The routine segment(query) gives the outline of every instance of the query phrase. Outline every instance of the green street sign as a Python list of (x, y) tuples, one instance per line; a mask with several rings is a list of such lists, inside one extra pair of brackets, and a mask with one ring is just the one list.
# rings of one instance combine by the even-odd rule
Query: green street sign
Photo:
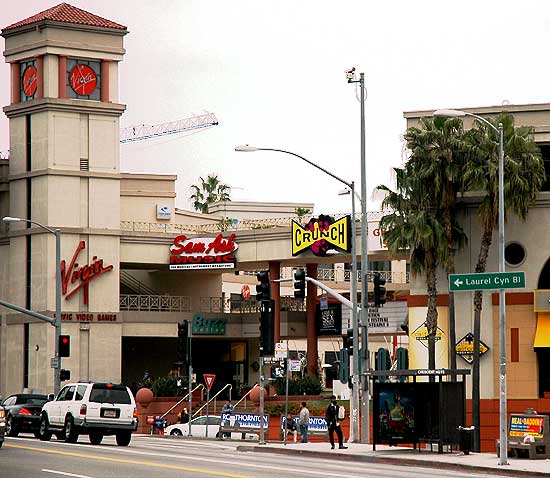
[(489, 290), (502, 289), (510, 289), (525, 288), (525, 272), (495, 272), (493, 273), (449, 274), (449, 291), (456, 291)]

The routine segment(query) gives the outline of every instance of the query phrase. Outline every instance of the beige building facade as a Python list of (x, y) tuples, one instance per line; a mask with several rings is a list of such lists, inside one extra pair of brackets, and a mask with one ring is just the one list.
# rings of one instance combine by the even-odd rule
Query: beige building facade
[[(56, 306), (55, 236), (39, 225), (61, 230), (62, 301), (61, 332), (71, 338), (71, 355), (61, 360), (61, 368), (70, 370), (72, 379), (109, 381), (130, 383), (139, 381), (147, 369), (157, 376), (166, 374), (174, 367), (178, 322), (202, 320), (224, 324), (223, 334), (194, 332), (193, 364), (198, 377), (203, 373), (217, 373), (219, 383), (233, 383), (234, 391), (258, 381), (259, 340), (258, 307), (254, 299), (255, 271), (270, 270), (271, 278), (292, 277), (294, 268), (303, 267), (340, 292), (349, 293), (349, 256), (292, 255), (290, 224), (297, 208), (313, 210), (313, 204), (291, 203), (226, 203), (214, 205), (208, 215), (176, 208), (175, 175), (133, 174), (119, 171), (119, 119), (126, 107), (118, 102), (118, 65), (124, 56), (126, 27), (64, 3), (3, 29), (5, 59), (11, 66), (11, 103), (3, 108), (10, 123), (10, 158), (0, 160), (0, 215), (25, 219), (18, 222), (0, 222), (0, 299), (54, 318)], [(55, 334), (52, 325), (0, 306), (0, 396), (28, 389), (52, 393), (54, 384), (51, 363), (55, 353)], [(308, 284), (306, 301), (294, 299), (292, 284), (272, 285), (276, 306), (276, 338), (296, 341), (295, 349), (304, 350), (308, 367), (315, 368), (325, 362), (324, 353), (341, 344), (341, 336), (317, 340), (314, 321), (318, 289)], [(213, 245), (215, 240), (221, 249), (231, 242), (237, 245), (234, 268), (170, 269), (172, 250), (182, 244)], [(389, 290), (398, 298), (407, 290), (408, 273), (402, 260), (391, 261), (380, 241), (376, 215), (372, 217), (369, 259), (384, 265)], [(244, 299), (243, 285), (252, 289), (252, 298)]]
[[(535, 204), (530, 210), (526, 222), (521, 222), (513, 214), (508, 214), (505, 226), (505, 245), (506, 271), (524, 271), (526, 276), (526, 289), (507, 290), (506, 296), (507, 394), (510, 399), (537, 399), (550, 394), (550, 370), (549, 365), (550, 337), (547, 322), (550, 312), (547, 289), (550, 289), (550, 248), (548, 239), (550, 231), (550, 104), (526, 104), (462, 109), (467, 112), (486, 117), (494, 117), (504, 111), (513, 114), (516, 126), (528, 126), (534, 129), (534, 141), (540, 146), (545, 166), (547, 180)], [(490, 348), (480, 359), (481, 398), (499, 398), (499, 311), (497, 291), (485, 291), (483, 295), (483, 306), (481, 322), (481, 340)], [(478, 200), (475, 193), (461, 198), (462, 212), (461, 223), (468, 238), (468, 244), (456, 257), (456, 273), (470, 273), (475, 271), (482, 229), (477, 213)], [(468, 333), (473, 333), (473, 292), (455, 292), (457, 342)], [(421, 325), (426, 315), (426, 290), (421, 276), (411, 281), (409, 302), (410, 316), (415, 318), (410, 325), (410, 333), (414, 334), (415, 328)], [(439, 319), (441, 328), (446, 332), (448, 325), (447, 307), (448, 299), (448, 279), (441, 270), (436, 280), (440, 296)], [(486, 272), (498, 272), (498, 231), (494, 230)], [(420, 118), (429, 117), (434, 113), (430, 110), (404, 113), (408, 127), (418, 125)], [(437, 343), (438, 367), (448, 367), (448, 357), (442, 340)], [(457, 367), (470, 368), (469, 364), (457, 356)], [(472, 125), (472, 117), (464, 117), (464, 126), (469, 129)], [(537, 309), (534, 298), (537, 294), (543, 299)], [(410, 336), (411, 347), (418, 346), (417, 341)], [(411, 349), (411, 357), (416, 354)]]

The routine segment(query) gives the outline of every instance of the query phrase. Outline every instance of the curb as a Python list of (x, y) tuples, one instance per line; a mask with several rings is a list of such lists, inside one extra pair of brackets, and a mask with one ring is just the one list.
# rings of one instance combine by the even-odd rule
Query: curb
[(520, 477), (532, 477), (537, 478), (544, 477), (548, 478), (548, 472), (529, 471), (523, 470), (507, 469), (503, 467), (496, 468), (477, 465), (470, 465), (462, 463), (453, 463), (395, 457), (384, 457), (377, 455), (363, 455), (339, 453), (335, 451), (329, 452), (275, 448), (253, 445), (240, 445), (236, 447), (236, 451), (243, 452), (251, 452), (270, 453), (282, 455), (299, 455), (307, 457), (361, 462), (368, 463), (384, 464), (400, 466), (414, 466), (426, 468), (432, 468), (443, 469), (453, 471), (472, 471), (501, 476)]

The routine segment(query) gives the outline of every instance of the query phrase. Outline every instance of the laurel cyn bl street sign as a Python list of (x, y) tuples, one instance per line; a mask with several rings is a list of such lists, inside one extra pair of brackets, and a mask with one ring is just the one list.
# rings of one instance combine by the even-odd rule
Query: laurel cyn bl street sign
[(491, 290), (525, 288), (525, 272), (515, 272), (474, 273), (466, 274), (449, 274), (449, 291)]

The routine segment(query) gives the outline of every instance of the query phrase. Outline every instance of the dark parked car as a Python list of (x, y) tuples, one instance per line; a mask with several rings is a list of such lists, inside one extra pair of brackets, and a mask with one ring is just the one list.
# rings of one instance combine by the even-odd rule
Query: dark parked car
[(5, 411), (0, 405), (0, 447), (2, 446), (4, 441), (5, 427)]
[(43, 404), (48, 401), (48, 396), (40, 394), (13, 394), (4, 399), (1, 405), (4, 407), (6, 416), (6, 435), (13, 437), (17, 436), (21, 432), (27, 432), (34, 433), (36, 437), (39, 437), (40, 417)]

